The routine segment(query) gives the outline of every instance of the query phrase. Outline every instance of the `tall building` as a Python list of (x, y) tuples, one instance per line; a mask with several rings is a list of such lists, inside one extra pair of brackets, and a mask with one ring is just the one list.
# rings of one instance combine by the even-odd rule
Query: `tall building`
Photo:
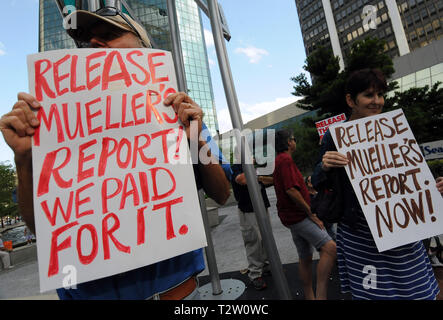
[[(354, 41), (363, 39), (369, 36), (386, 40), (385, 52), (395, 59), (412, 53), (417, 49), (424, 47), (435, 41), (443, 41), (443, 0), (295, 0), (305, 47), (307, 55), (311, 54), (319, 45), (328, 46), (332, 48), (334, 55), (340, 57), (340, 62), (342, 69), (344, 66), (343, 57), (349, 50)], [(423, 65), (412, 68), (413, 72), (419, 71)], [(443, 62), (437, 56), (437, 63)]]
[[(190, 97), (201, 106), (205, 114), (204, 121), (214, 137), (218, 132), (218, 124), (207, 54), (200, 11), (194, 0), (176, 0), (177, 12), (187, 85)], [(170, 51), (172, 47), (171, 43), (166, 0), (125, 0), (139, 20), (150, 34), (157, 48)], [(40, 0), (39, 35), (39, 51), (43, 51), (76, 47), (74, 42), (63, 29), (61, 16), (55, 0)], [(64, 0), (66, 4), (75, 3), (75, 1)], [(83, 0), (83, 4), (88, 2)]]

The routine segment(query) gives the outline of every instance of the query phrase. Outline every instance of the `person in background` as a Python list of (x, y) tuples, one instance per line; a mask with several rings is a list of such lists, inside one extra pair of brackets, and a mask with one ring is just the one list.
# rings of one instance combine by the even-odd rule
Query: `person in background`
[[(315, 190), (312, 184), (311, 180), (311, 176), (307, 176), (305, 179), (305, 183), (307, 187), (310, 197), (311, 202), (312, 204), (312, 200), (316, 197), (318, 192)], [(332, 223), (329, 223), (325, 221), (322, 220), (324, 226), (326, 230), (331, 237), (334, 241), (336, 240), (335, 227), (336, 226)], [(316, 212), (312, 212), (315, 214), (316, 214)]]
[[(270, 270), (269, 262), (257, 221), (257, 220), (249, 193), (246, 178), (241, 163), (231, 164), (232, 173), (231, 182), (235, 198), (238, 203), (238, 212), (240, 224), (240, 228), (245, 247), (248, 264), (248, 276), (253, 286), (256, 290), (266, 289), (267, 285), (262, 275), (269, 274)], [(265, 186), (272, 185), (273, 181), (272, 177), (262, 176), (258, 176), (258, 181), (260, 185), (262, 197), (266, 208), (271, 207), (266, 193)], [(238, 155), (237, 159), (241, 159)]]
[(317, 194), (317, 192), (313, 187), (311, 181), (311, 176), (306, 176), (305, 179), (305, 183), (309, 193), (311, 201), (312, 201)]
[(24, 235), (26, 239), (28, 245), (32, 244), (32, 235), (33, 237), (32, 233), (27, 226), (25, 226), (24, 233)]
[[(310, 209), (310, 197), (302, 175), (293, 161), (292, 156), (296, 150), (296, 140), (291, 130), (280, 130), (276, 132), (275, 141), (277, 155), (275, 161), (275, 169), (273, 174), (274, 186), (276, 192), (278, 215), (283, 225), (290, 229), (299, 257), (299, 272), (303, 285), (305, 299), (310, 300), (326, 300), (329, 276), (336, 259), (336, 247), (335, 243), (326, 231), (322, 222)], [(320, 253), (320, 259), (317, 265), (317, 282), (315, 295), (312, 286), (312, 246), (316, 248)]]
[[(322, 140), (319, 160), (312, 176), (313, 187), (320, 191), (323, 183), (327, 182), (332, 171), (337, 171), (344, 183), (342, 187), (344, 210), (343, 216), (337, 227), (337, 259), (339, 271), (341, 289), (342, 293), (351, 293), (354, 299), (378, 300), (387, 299), (435, 299), (439, 293), (439, 288), (423, 244), (419, 241), (382, 252), (378, 250), (351, 184), (344, 168), (348, 163), (347, 157), (336, 150), (331, 134), (328, 130)], [(387, 84), (383, 73), (376, 69), (362, 69), (352, 73), (347, 81), (345, 97), (350, 110), (349, 121), (360, 119), (381, 113), (384, 105), (384, 95), (387, 89)], [(372, 277), (371, 283), (365, 282), (370, 272)]]
[[(60, 299), (126, 299), (143, 299), (166, 300), (195, 299), (198, 295), (198, 289), (197, 274), (205, 269), (203, 250), (199, 249), (154, 264), (112, 276), (88, 282), (78, 284), (76, 289), (66, 289), (62, 288), (57, 290)], [(40, 123), (33, 112), (41, 107), (36, 98), (26, 93), (18, 93), (18, 100), (14, 105), (12, 110), (0, 119), (0, 127), (6, 142), (14, 152), (18, 181), (18, 198), (20, 213), (32, 232), (35, 232), (33, 201), (33, 196), (31, 139)], [(77, 29), (67, 29), (70, 36), (92, 48), (136, 48), (151, 47), (146, 31), (128, 15), (117, 11), (115, 16), (102, 16), (98, 13), (92, 13), (87, 11), (77, 10), (70, 15), (77, 20)], [(194, 173), (198, 188), (203, 188), (208, 196), (212, 198), (219, 204), (224, 204), (229, 196), (229, 182), (222, 167), (215, 160), (207, 164), (197, 163), (194, 167)], [(189, 140), (197, 138), (189, 135), (191, 121), (196, 121), (199, 135), (204, 126), (202, 109), (184, 92), (170, 94), (164, 101), (164, 104), (173, 108), (184, 125)], [(206, 146), (206, 142), (199, 139), (198, 144), (199, 151)], [(210, 148), (207, 156), (212, 156)]]

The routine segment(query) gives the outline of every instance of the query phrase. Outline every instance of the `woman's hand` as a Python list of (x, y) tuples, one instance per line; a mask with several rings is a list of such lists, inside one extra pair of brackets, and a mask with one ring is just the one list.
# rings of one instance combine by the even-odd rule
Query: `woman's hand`
[(349, 161), (346, 156), (336, 151), (328, 151), (323, 155), (322, 162), (322, 168), (324, 171), (328, 171), (332, 168), (338, 168), (346, 166), (349, 162)]
[(442, 195), (443, 197), (443, 177), (438, 177), (436, 180), (437, 183), (436, 186), (438, 190)]

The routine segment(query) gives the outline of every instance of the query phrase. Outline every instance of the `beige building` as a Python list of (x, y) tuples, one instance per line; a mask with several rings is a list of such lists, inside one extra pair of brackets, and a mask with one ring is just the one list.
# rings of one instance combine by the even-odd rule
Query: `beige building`
[(269, 113), (252, 120), (243, 125), (245, 128), (253, 129), (261, 129), (268, 128), (279, 123), (287, 120), (301, 115), (308, 111), (302, 109), (297, 106), (298, 102), (297, 101), (288, 105)]
[[(251, 151), (253, 136), (255, 137), (254, 156), (259, 163), (265, 163), (267, 158), (273, 151), (273, 143), (269, 142), (274, 140), (274, 131), (269, 129), (278, 130), (291, 124), (306, 116), (314, 116), (316, 111), (310, 111), (304, 110), (299, 107), (299, 103), (297, 101), (259, 117), (248, 122), (244, 126), (243, 135), (245, 135)], [(218, 144), (225, 158), (233, 162), (233, 154), (236, 144), (235, 133), (234, 129), (224, 133), (219, 136)]]

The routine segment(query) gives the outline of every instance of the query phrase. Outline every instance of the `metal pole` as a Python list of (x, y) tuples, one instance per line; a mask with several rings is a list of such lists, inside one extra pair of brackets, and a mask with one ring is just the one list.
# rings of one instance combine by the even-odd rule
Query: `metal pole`
[[(261, 194), (253, 164), (247, 164), (243, 163), (243, 168), (247, 181), (247, 185), (260, 230), (269, 259), (273, 276), (281, 299), (289, 300), (292, 299), (286, 278), (284, 274), (282, 266), (270, 224)], [(235, 134), (237, 145), (241, 146), (242, 141), (240, 132), (244, 129), (238, 103), (238, 101), (234, 85), (222, 32), (218, 10), (218, 5), (216, 0), (208, 0), (208, 5), (215, 46), (226, 97)], [(243, 147), (247, 147), (247, 144)]]
[(172, 43), (172, 52), (174, 61), (177, 80), (178, 88), (180, 91), (187, 92), (187, 88), (185, 75), (185, 71), (183, 59), (181, 52), (182, 52), (179, 29), (178, 24), (178, 20), (176, 11), (175, 0), (167, 0), (168, 19), (169, 21), (170, 31)]
[[(197, 5), (203, 12), (208, 18), (209, 16), (209, 10), (206, 4), (203, 0), (194, 0)], [(228, 41), (230, 41), (231, 37), (230, 32), (228, 26), (223, 23), (222, 22), (222, 26), (223, 34), (224, 38)], [(222, 8), (218, 7), (219, 11), (219, 14), (224, 17), (223, 11)]]
[(209, 225), (209, 220), (206, 205), (205, 197), (203, 191), (199, 190), (198, 194), (202, 215), (206, 236), (207, 242), (207, 246), (205, 249), (206, 259), (208, 264), (208, 268), (211, 280), (212, 292), (213, 295), (218, 295), (223, 292), (219, 276), (215, 253), (211, 235), (211, 231)]
[[(173, 55), (178, 86), (179, 90), (182, 91), (187, 92), (184, 64), (181, 53), (182, 51), (177, 16), (176, 11), (175, 0), (167, 0), (168, 17), (172, 42)], [(220, 280), (213, 246), (207, 213), (205, 200), (203, 192), (199, 191), (198, 194), (207, 241), (208, 245), (205, 249), (206, 258), (207, 260), (209, 273), (210, 273), (213, 295), (220, 295), (223, 291), (221, 288)]]

